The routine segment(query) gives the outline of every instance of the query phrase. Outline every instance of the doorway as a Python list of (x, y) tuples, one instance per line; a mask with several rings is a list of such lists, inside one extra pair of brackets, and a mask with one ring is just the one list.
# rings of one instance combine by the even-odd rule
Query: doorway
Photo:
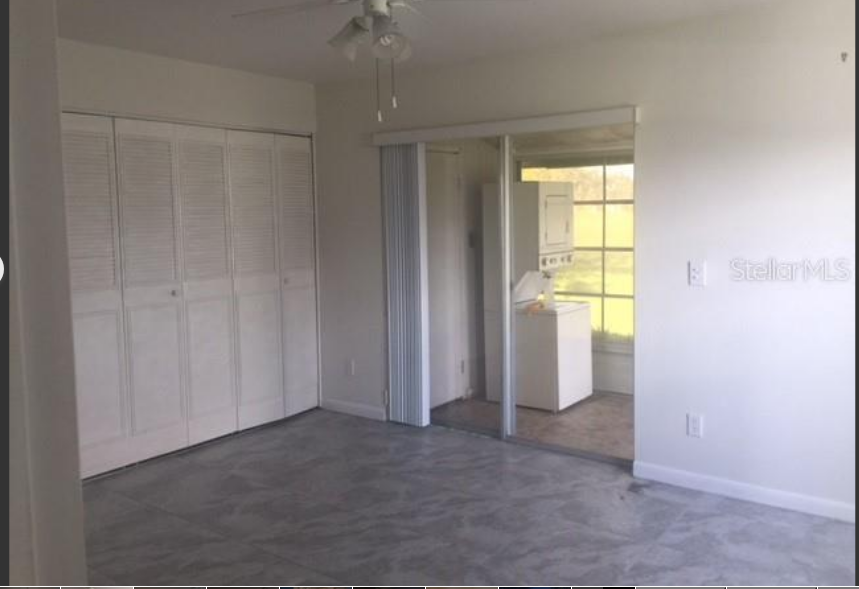
[(429, 146), (426, 153), (427, 167), (427, 227), (430, 333), (430, 406), (434, 408), (468, 395), (470, 384), (467, 372), (468, 354), (468, 310), (466, 301), (467, 257), (465, 246), (465, 235), (468, 229), (465, 217), (465, 202), (461, 193), (461, 155), (458, 149)]
[[(495, 139), (475, 139), (455, 142), (430, 143), (426, 147), (428, 279), (429, 307), (431, 423), (493, 435), (499, 435), (501, 412), (497, 397), (492, 401), (487, 400), (487, 386), (500, 390), (500, 382), (486, 383), (485, 327), (487, 322), (484, 288), (482, 279), (484, 258), (483, 246), (482, 203), (483, 186), (498, 179), (498, 145)], [(499, 310), (496, 306), (493, 326), (500, 335)]]
[[(404, 145), (408, 136), (424, 151), (425, 181), (421, 207), (425, 240), (426, 279), (422, 289), (428, 311), (425, 322), (414, 325), (427, 339), (424, 370), (426, 388), (414, 394), (426, 397), (433, 423), (576, 454), (630, 464), (634, 456), (634, 383), (633, 182), (634, 108), (523, 121), (377, 135), (377, 144)], [(474, 167), (472, 159), (482, 145), (482, 166)], [(524, 131), (490, 136), (490, 128)]]
[[(512, 139), (513, 172), (516, 182), (534, 185), (561, 183), (571, 189), (571, 209), (573, 257), (571, 263), (558, 266), (553, 273), (551, 286), (557, 309), (567, 309), (567, 316), (581, 315), (578, 323), (569, 316), (564, 319), (568, 332), (582, 338), (589, 327), (590, 340), (587, 351), (567, 342), (567, 352), (561, 353), (564, 343), (558, 344), (558, 379), (563, 381), (565, 372), (591, 371), (589, 394), (550, 407), (550, 412), (535, 410), (533, 404), (520, 403), (517, 409), (517, 435), (527, 440), (610, 459), (632, 461), (634, 457), (634, 392), (633, 388), (634, 332), (634, 125), (623, 124), (579, 130), (519, 135)], [(517, 356), (532, 356), (527, 350), (540, 321), (517, 314)], [(527, 385), (520, 373), (519, 386), (520, 398)], [(524, 365), (552, 368), (532, 359)], [(515, 225), (521, 222), (518, 217), (512, 221), (514, 235), (520, 234)], [(578, 362), (587, 356), (589, 367)]]

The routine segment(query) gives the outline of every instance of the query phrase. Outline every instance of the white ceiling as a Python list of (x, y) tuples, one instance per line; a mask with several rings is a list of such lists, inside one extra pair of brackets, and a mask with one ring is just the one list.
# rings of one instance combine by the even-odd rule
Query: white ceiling
[[(233, 20), (231, 14), (258, 8), (289, 5), (302, 0), (58, 0), (59, 33), (61, 37), (237, 69), (307, 81), (321, 82), (371, 76), (374, 66), (365, 47), (355, 65), (338, 56), (325, 42), (351, 17), (360, 13), (360, 4), (335, 5), (304, 13)], [(403, 69), (459, 63), (486, 57), (530, 52), (569, 45), (583, 39), (635, 30), (748, 6), (752, 0), (451, 0), (445, 1), (425, 0), (415, 3), (426, 19), (400, 9), (396, 18), (415, 46), (412, 58), (403, 65)]]

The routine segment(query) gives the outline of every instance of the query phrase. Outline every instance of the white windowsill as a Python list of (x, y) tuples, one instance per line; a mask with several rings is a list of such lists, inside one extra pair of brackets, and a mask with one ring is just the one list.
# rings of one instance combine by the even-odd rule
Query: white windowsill
[(593, 343), (593, 348), (594, 352), (605, 353), (609, 353), (621, 355), (632, 355), (634, 348), (632, 341), (625, 342), (601, 339), (599, 336), (594, 336)]

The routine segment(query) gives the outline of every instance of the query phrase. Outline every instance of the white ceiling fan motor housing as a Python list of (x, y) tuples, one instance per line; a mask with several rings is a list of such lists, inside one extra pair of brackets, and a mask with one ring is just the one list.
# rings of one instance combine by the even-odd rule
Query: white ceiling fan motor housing
[(368, 15), (377, 16), (390, 16), (391, 12), (388, 0), (363, 0), (364, 13)]

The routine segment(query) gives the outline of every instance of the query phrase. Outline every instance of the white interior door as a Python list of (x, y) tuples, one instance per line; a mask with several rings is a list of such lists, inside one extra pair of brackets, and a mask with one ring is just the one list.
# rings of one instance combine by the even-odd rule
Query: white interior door
[(226, 130), (188, 126), (176, 126), (181, 216), (185, 314), (186, 318), (188, 414), (189, 440), (193, 444), (235, 431), (238, 426), (235, 387), (235, 341), (233, 295), (230, 258), (226, 160)]
[(312, 151), (310, 139), (305, 137), (276, 136), (277, 189), (280, 212), (280, 258), (282, 283), (285, 407), (286, 415), (292, 415), (318, 406), (318, 346), (315, 265)]
[(427, 229), (430, 336), (430, 407), (436, 407), (463, 396), (467, 389), (466, 356), (468, 334), (465, 285), (466, 225), (465, 205), (461, 191), (461, 164), (459, 153), (428, 150), (426, 154), (427, 170)]
[(239, 425), (241, 429), (284, 417), (282, 333), (280, 278), (278, 268), (277, 217), (273, 168), (274, 158), (274, 135), (262, 133), (227, 131), (230, 191), (231, 241), (232, 246), (237, 329)]
[(135, 440), (132, 451), (135, 459), (142, 459), (187, 446), (188, 436), (183, 391), (183, 317), (179, 243), (177, 188), (174, 127), (169, 124), (132, 120), (116, 119), (115, 124), (117, 147), (119, 201), (126, 330), (129, 365), (129, 387), (131, 415), (131, 433)]
[(121, 290), (113, 126), (112, 118), (65, 114), (62, 118), (66, 212), (72, 288), (77, 403), (82, 475), (86, 476), (121, 465), (124, 442), (128, 427), (126, 390), (125, 335)]

